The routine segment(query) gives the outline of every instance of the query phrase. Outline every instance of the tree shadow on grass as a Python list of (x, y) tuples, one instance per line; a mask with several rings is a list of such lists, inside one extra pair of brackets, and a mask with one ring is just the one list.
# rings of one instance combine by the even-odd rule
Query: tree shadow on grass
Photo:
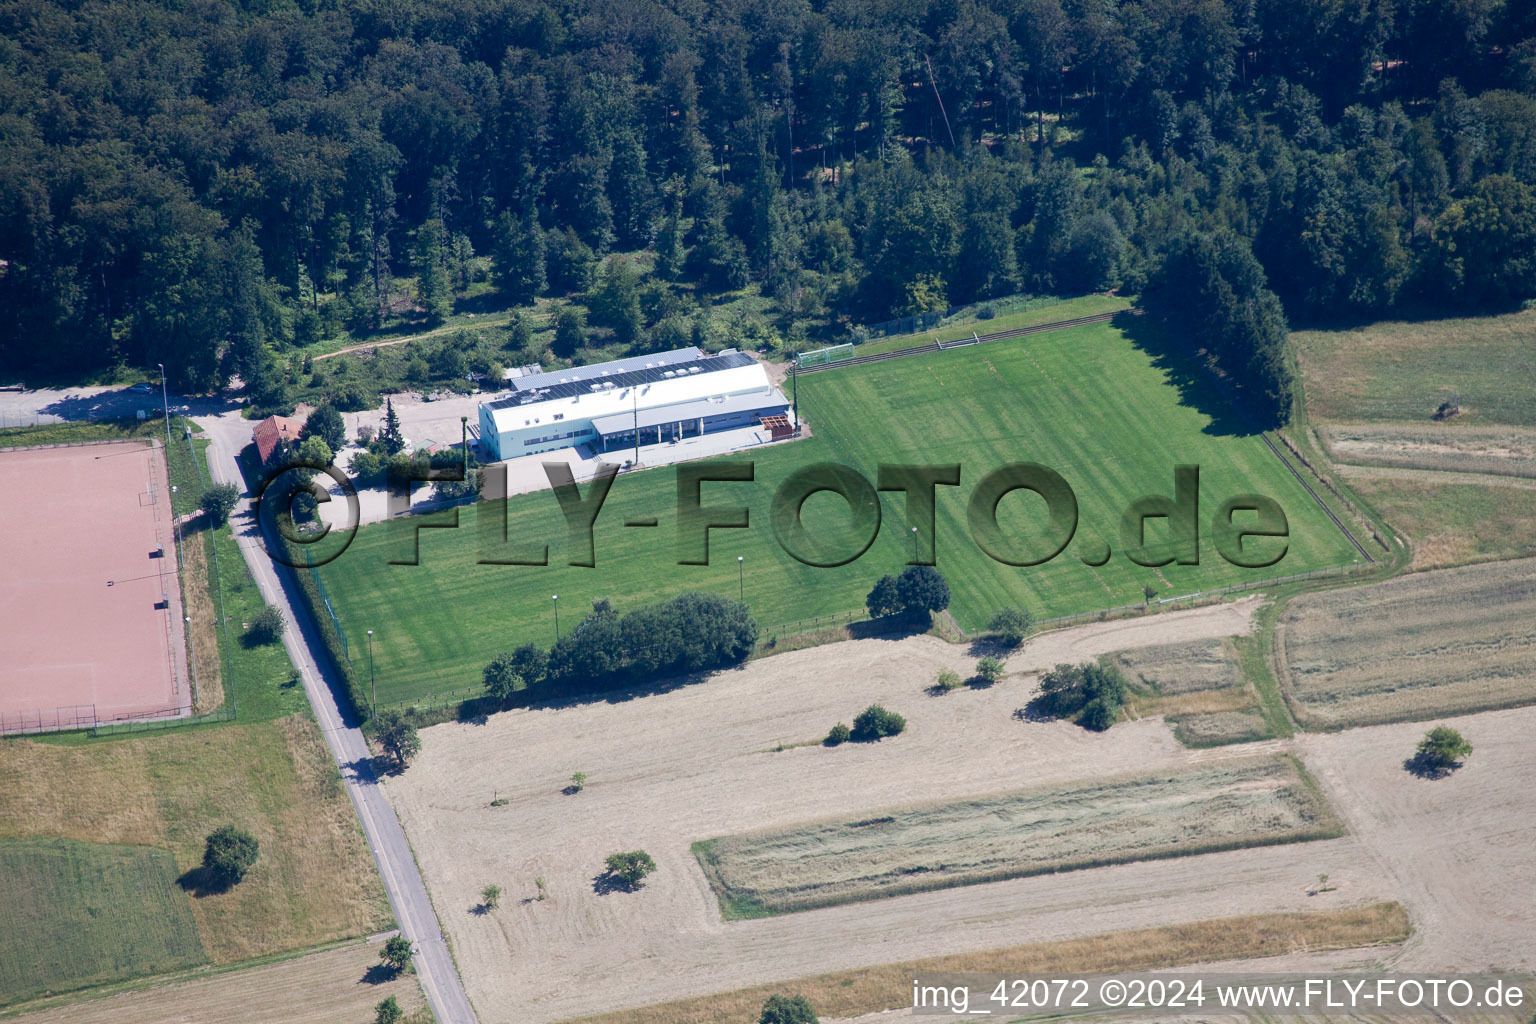
[(1151, 357), (1153, 367), (1166, 375), (1168, 383), (1177, 390), (1179, 404), (1193, 409), (1210, 418), (1203, 432), (1215, 436), (1249, 436), (1261, 432), (1261, 428), (1246, 411), (1236, 406), (1220, 389), (1194, 352), (1176, 334), (1175, 330), (1165, 326), (1149, 316), (1120, 313), (1111, 322), (1133, 345)]
[(230, 881), (201, 865), (188, 870), (176, 880), (179, 886), (195, 898), (201, 898), (228, 892), (234, 886)]
[(1463, 765), (1461, 761), (1446, 762), (1420, 751), (1403, 762), (1404, 770), (1421, 779), (1436, 780), (1446, 778)]

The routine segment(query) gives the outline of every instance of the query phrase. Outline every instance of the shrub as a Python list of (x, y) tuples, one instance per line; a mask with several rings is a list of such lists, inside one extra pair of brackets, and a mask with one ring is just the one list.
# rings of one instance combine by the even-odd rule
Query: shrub
[(206, 837), (202, 865), (219, 885), (226, 887), (238, 884), (257, 860), (259, 852), (259, 844), (251, 834), (232, 825), (224, 825)]
[(996, 314), (996, 310), (994, 306), (990, 304), (984, 304), (977, 308), (975, 312), (976, 319), (985, 321), (995, 318)]
[(759, 1019), (759, 1024), (819, 1024), (818, 1019), (808, 1001), (802, 996), (772, 995), (765, 1003)]
[(585, 772), (577, 771), (571, 777), (571, 783), (569, 788), (574, 792), (580, 793), (583, 790), (588, 777)]
[(380, 456), (370, 451), (363, 451), (355, 454), (350, 461), (348, 467), (351, 474), (357, 481), (367, 486), (379, 480), (383, 472), (384, 463)]
[(870, 705), (856, 717), (850, 735), (851, 739), (862, 742), (872, 742), (901, 733), (904, 729), (906, 724), (904, 717), (879, 705)]
[(937, 680), (936, 687), (941, 690), (946, 691), (951, 691), (962, 685), (962, 681), (959, 674), (949, 669), (944, 669), (939, 674)]
[(1473, 747), (1457, 730), (1444, 726), (1437, 726), (1427, 732), (1418, 744), (1415, 755), (1409, 762), (1409, 768), (1418, 774), (1442, 776), (1460, 767), (1463, 760), (1471, 754)]
[(641, 887), (646, 876), (655, 870), (656, 865), (650, 855), (642, 850), (610, 854), (606, 859), (606, 875), (619, 887), (632, 891)]
[(988, 627), (998, 641), (1009, 647), (1017, 647), (1023, 640), (1033, 625), (1033, 617), (1028, 611), (1018, 608), (1006, 608), (1000, 610), (992, 617)]
[(481, 900), (482, 906), (489, 910), (494, 909), (499, 905), (499, 901), (502, 895), (502, 889), (499, 885), (489, 884), (482, 889), (481, 896)]
[(543, 649), (532, 643), (526, 643), (517, 647), (511, 654), (513, 668), (529, 687), (534, 686), (543, 681), (547, 673), (548, 655)]
[(987, 656), (978, 660), (976, 668), (976, 676), (989, 685), (996, 683), (1003, 675), (1004, 667), (1002, 662), (997, 657)]
[(1030, 708), (1037, 715), (1056, 718), (1074, 717), (1078, 724), (1095, 731), (1107, 730), (1118, 718), (1128, 692), (1126, 681), (1117, 668), (1089, 662), (1078, 666), (1060, 664), (1041, 678), (1041, 694), (1031, 701)]
[(487, 695), (498, 702), (506, 702), (514, 692), (525, 685), (523, 679), (516, 670), (516, 663), (511, 653), (503, 652), (485, 667), (483, 677)]
[(846, 724), (839, 722), (832, 727), (824, 741), (825, 745), (830, 746), (834, 746), (839, 745), (850, 740), (851, 736), (851, 732), (849, 728)]
[(286, 624), (281, 612), (276, 606), (266, 605), (256, 616), (247, 629), (247, 635), (254, 644), (269, 644), (279, 642), (285, 631)]
[(215, 527), (221, 527), (227, 522), (230, 514), (238, 503), (240, 495), (238, 489), (233, 485), (225, 483), (212, 486), (203, 493), (199, 505)]
[(404, 1012), (399, 1005), (396, 997), (392, 995), (377, 1004), (374, 1024), (400, 1024), (404, 1018)]

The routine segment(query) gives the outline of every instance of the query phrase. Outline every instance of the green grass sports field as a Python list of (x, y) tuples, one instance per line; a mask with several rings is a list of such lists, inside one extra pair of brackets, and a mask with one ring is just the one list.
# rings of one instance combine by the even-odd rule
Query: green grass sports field
[[(594, 598), (609, 597), (621, 611), (689, 589), (738, 595), (738, 555), (744, 558), (744, 596), (769, 637), (778, 623), (858, 609), (876, 577), (899, 571), (913, 553), (902, 493), (881, 494), (882, 522), (875, 541), (855, 562), (835, 568), (812, 568), (789, 557), (776, 542), (768, 515), (774, 490), (788, 475), (814, 462), (840, 462), (874, 482), (880, 463), (960, 463), (961, 485), (937, 489), (937, 566), (953, 587), (952, 615), (965, 628), (979, 628), (999, 606), (1023, 605), (1044, 618), (1142, 601), (1144, 586), (1164, 596), (1353, 562), (1359, 556), (1259, 438), (1235, 420), (1216, 395), (1163, 350), (1162, 340), (1140, 317), (805, 376), (799, 399), (814, 438), (737, 455), (755, 462), (754, 482), (704, 484), (703, 504), (748, 506), (750, 528), (711, 531), (709, 566), (677, 565), (677, 471), (670, 466), (619, 477), (595, 524), (595, 568), (570, 567), (564, 520), (550, 492), (515, 497), (508, 503), (507, 536), (523, 545), (549, 546), (549, 566), (478, 565), (477, 508), (460, 509), (458, 529), (421, 531), (419, 566), (389, 565), (410, 542), (406, 521), (369, 526), (322, 574), (360, 667), (364, 632), (372, 628), (380, 703), (479, 684), (481, 668), (498, 652), (528, 640), (548, 645), (556, 635), (551, 596), (559, 593), (560, 629), (573, 627)], [(1079, 504), (1079, 525), (1071, 545), (1048, 564), (1025, 568), (994, 561), (977, 546), (967, 525), (967, 502), (978, 480), (1006, 463), (1039, 462), (1067, 478)], [(1120, 549), (1119, 524), (1123, 511), (1140, 495), (1173, 495), (1175, 464), (1200, 465), (1201, 565), (1148, 568), (1130, 562)], [(1210, 539), (1209, 520), (1224, 498), (1249, 491), (1268, 495), (1282, 506), (1291, 525), (1287, 554), (1272, 568), (1240, 569), (1219, 558)], [(806, 530), (831, 550), (855, 550), (846, 503), (824, 492), (803, 507)], [(1022, 490), (1001, 500), (997, 523), (1009, 541), (1041, 535), (1044, 502)], [(1107, 542), (1115, 552), (1105, 565), (1086, 565)], [(625, 527), (626, 519), (655, 516), (658, 527)]]

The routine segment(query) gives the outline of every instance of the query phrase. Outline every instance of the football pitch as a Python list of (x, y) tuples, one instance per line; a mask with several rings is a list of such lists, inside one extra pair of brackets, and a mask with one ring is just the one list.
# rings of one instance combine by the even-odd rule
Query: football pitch
[[(1045, 618), (1143, 601), (1144, 587), (1163, 597), (1352, 563), (1360, 557), (1271, 451), (1143, 320), (1129, 316), (1121, 320), (803, 376), (799, 404), (814, 437), (732, 456), (755, 463), (753, 481), (703, 484), (703, 505), (748, 507), (749, 528), (710, 530), (708, 565), (678, 565), (678, 469), (667, 467), (619, 476), (594, 525), (595, 567), (571, 566), (565, 519), (549, 491), (514, 497), (506, 505), (507, 538), (523, 557), (547, 544), (549, 565), (481, 565), (478, 516), (501, 505), (460, 508), (458, 528), (420, 531), (418, 565), (389, 565), (411, 546), (409, 520), (366, 527), (322, 575), (360, 668), (364, 633), (371, 628), (380, 703), (478, 685), (482, 667), (499, 652), (528, 641), (547, 646), (555, 639), (555, 594), (561, 632), (571, 629), (595, 598), (608, 598), (622, 611), (692, 589), (744, 597), (769, 639), (780, 624), (859, 609), (876, 578), (899, 571), (914, 554), (903, 493), (881, 491), (879, 532), (860, 558), (832, 569), (802, 564), (780, 547), (769, 514), (775, 490), (792, 474), (814, 463), (841, 462), (875, 484), (880, 464), (960, 464), (960, 485), (937, 487), (935, 561), (953, 590), (950, 612), (963, 628), (980, 628), (998, 608), (1018, 604)], [(1014, 566), (990, 558), (972, 534), (967, 506), (978, 482), (1001, 466), (1037, 462), (1064, 476), (1076, 497), (1079, 523), (1067, 548), (1044, 565)], [(1174, 496), (1175, 465), (1199, 465), (1200, 564), (1138, 565), (1121, 548), (1120, 517), (1142, 495)], [(1239, 568), (1216, 552), (1209, 523), (1224, 500), (1251, 492), (1267, 496), (1282, 507), (1290, 528), (1283, 558), (1266, 568)], [(853, 553), (864, 539), (843, 498), (825, 491), (804, 502), (805, 531), (823, 551)], [(995, 506), (1000, 537), (1036, 553), (1044, 550), (1044, 501), (1027, 491), (1016, 491)], [(1146, 528), (1149, 551), (1161, 547), (1165, 520), (1152, 519)], [(650, 518), (655, 527), (625, 526), (628, 520)]]

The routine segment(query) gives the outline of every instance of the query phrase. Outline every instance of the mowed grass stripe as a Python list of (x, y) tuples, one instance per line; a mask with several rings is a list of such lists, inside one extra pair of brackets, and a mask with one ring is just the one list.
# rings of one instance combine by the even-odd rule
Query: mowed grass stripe
[(871, 813), (854, 822), (846, 819), (700, 841), (693, 848), (727, 919), (759, 917), (964, 885), (1127, 862), (1334, 837), (1343, 828), (1297, 760), (1280, 756), (1238, 759), (1151, 774), (1118, 777)]
[(0, 1004), (132, 977), (175, 970), (207, 960), (185, 894), (178, 888), (176, 862), (169, 851), (148, 847), (78, 842), (59, 839), (0, 839), (0, 906), (5, 907), (5, 924), (0, 929)]
[[(1020, 605), (1046, 617), (1140, 602), (1144, 585), (1168, 596), (1353, 562), (1352, 547), (1256, 435), (1230, 433), (1230, 418), (1217, 397), (1160, 354), (1165, 344), (1143, 318), (1129, 319), (817, 374), (801, 379), (800, 401), (816, 437), (737, 455), (756, 462), (755, 483), (706, 483), (703, 504), (750, 507), (751, 529), (710, 531), (710, 566), (677, 565), (676, 470), (670, 466), (617, 479), (596, 526), (597, 568), (570, 567), (565, 522), (550, 492), (513, 497), (505, 506), (512, 545), (549, 545), (549, 566), (477, 565), (479, 516), (501, 513), (500, 506), (462, 508), (457, 529), (421, 532), (421, 566), (387, 565), (409, 541), (410, 522), (364, 527), (347, 553), (321, 570), (359, 666), (365, 667), (365, 631), (372, 628), (380, 702), (477, 685), (482, 668), (498, 652), (530, 640), (547, 646), (556, 635), (551, 595), (558, 593), (561, 629), (572, 628), (596, 597), (607, 597), (622, 610), (691, 589), (737, 595), (737, 556), (745, 558), (745, 597), (768, 636), (779, 624), (858, 609), (874, 580), (907, 564), (913, 548), (901, 493), (881, 495), (883, 524), (870, 550), (850, 565), (827, 569), (802, 565), (777, 545), (767, 516), (774, 491), (791, 472), (815, 462), (844, 462), (875, 483), (881, 463), (961, 463), (962, 485), (938, 488), (938, 566), (953, 587), (952, 615), (966, 628), (981, 628), (999, 606)], [(976, 484), (993, 469), (1017, 461), (1042, 462), (1072, 483), (1081, 509), (1077, 539), (1048, 565), (1024, 568), (997, 563), (976, 547), (968, 527), (965, 507)], [(1175, 464), (1201, 465), (1201, 565), (1151, 569), (1131, 563), (1121, 549), (1118, 523), (1126, 507), (1143, 494), (1172, 495)], [(1288, 554), (1272, 568), (1239, 569), (1219, 558), (1212, 544), (1208, 522), (1223, 499), (1245, 491), (1266, 494), (1280, 503), (1292, 524)], [(1041, 536), (1043, 501), (1023, 490), (1003, 499), (998, 518), (1005, 536), (1025, 541)], [(846, 536), (849, 517), (840, 498), (822, 493), (805, 504), (806, 528), (823, 541)], [(1083, 552), (1108, 542), (1115, 553), (1099, 570), (1081, 563)], [(625, 528), (626, 518), (659, 516), (658, 528)], [(1156, 551), (1161, 528), (1154, 520), (1148, 539)]]

